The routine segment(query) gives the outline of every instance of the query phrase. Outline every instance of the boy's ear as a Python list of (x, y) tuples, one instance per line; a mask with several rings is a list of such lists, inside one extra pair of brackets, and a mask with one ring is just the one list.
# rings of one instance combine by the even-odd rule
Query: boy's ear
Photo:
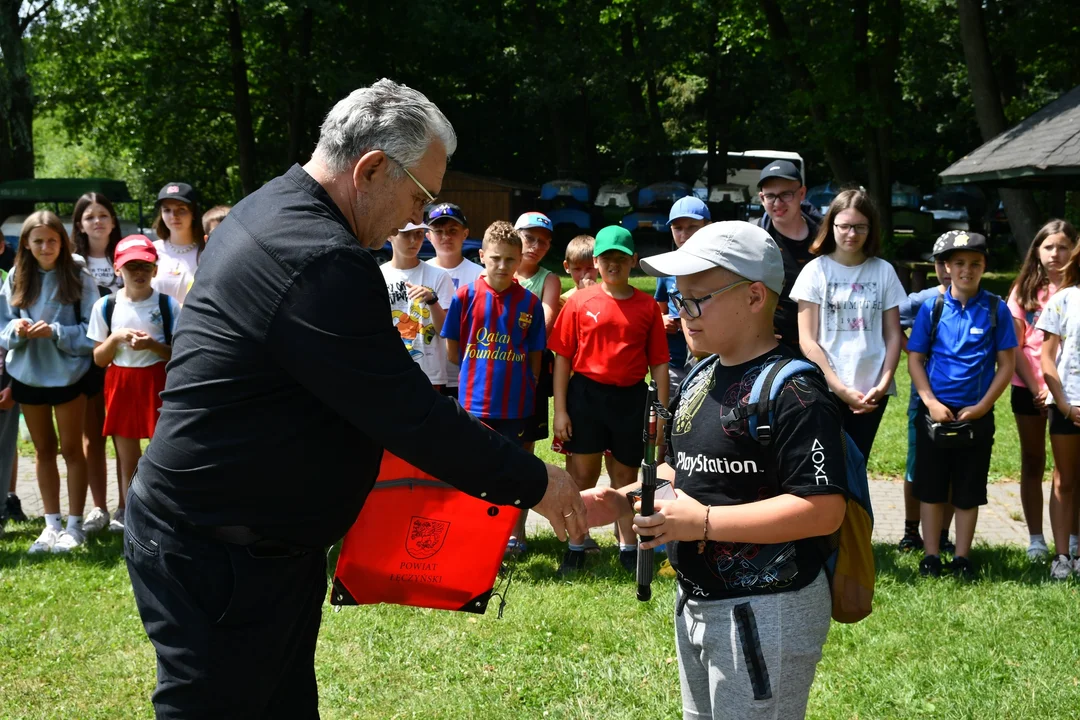
[(483, 247), (479, 251), (479, 255), (481, 262), (482, 263), (483, 263), (485, 254)]
[(564, 270), (569, 274), (570, 270), (568, 262), (564, 259), (563, 263), (562, 263)]

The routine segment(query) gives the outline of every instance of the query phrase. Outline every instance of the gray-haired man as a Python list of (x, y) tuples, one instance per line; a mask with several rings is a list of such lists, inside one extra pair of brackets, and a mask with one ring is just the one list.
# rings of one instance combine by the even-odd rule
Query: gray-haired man
[(157, 432), (132, 482), (125, 534), (125, 553), (140, 614), (158, 655), (158, 684), (153, 697), (157, 717), (306, 718), (318, 716), (314, 653), (326, 583), (326, 548), (349, 529), (373, 484), (384, 448), (467, 492), (494, 503), (534, 509), (551, 519), (557, 533), (584, 532), (583, 507), (565, 472), (544, 464), (484, 427), (451, 400), (440, 396), (405, 350), (393, 325), (383, 277), (367, 248), (381, 245), (392, 230), (421, 220), (422, 207), (436, 195), (457, 137), (443, 114), (420, 93), (384, 79), (343, 99), (327, 115), (312, 161), (289, 170), (238, 204), (216, 230), (180, 319)]

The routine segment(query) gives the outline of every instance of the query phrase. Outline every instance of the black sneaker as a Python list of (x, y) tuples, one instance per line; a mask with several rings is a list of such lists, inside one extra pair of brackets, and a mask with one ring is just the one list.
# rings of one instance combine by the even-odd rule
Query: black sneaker
[(941, 536), (940, 534), (939, 548), (942, 553), (954, 554), (956, 549), (955, 544), (949, 539), (947, 531), (942, 531)]
[(619, 555), (619, 561), (623, 568), (631, 572), (636, 572), (637, 562), (637, 549), (631, 550), (620, 550)]
[(898, 550), (901, 552), (909, 552), (917, 550), (922, 550), (924, 546), (923, 538), (916, 532), (915, 534), (905, 534), (898, 544)]
[(566, 576), (575, 574), (584, 569), (585, 561), (585, 552), (582, 550), (573, 550), (567, 549), (561, 564), (557, 572), (559, 576)]
[(919, 572), (922, 577), (932, 577), (936, 578), (940, 576), (942, 565), (939, 555), (926, 555), (919, 564)]
[(6, 506), (8, 518), (13, 522), (26, 522), (28, 518), (23, 511), (20, 500), (16, 494), (9, 493), (6, 499)]
[(976, 573), (975, 567), (972, 562), (966, 557), (955, 557), (950, 565), (951, 572), (956, 579), (967, 580), (974, 580)]

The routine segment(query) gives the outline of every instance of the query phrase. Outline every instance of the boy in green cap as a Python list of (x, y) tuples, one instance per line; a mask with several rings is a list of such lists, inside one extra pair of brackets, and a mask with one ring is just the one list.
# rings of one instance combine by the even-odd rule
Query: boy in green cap
[[(657, 383), (659, 402), (667, 405), (669, 348), (660, 309), (651, 296), (629, 285), (630, 271), (638, 262), (631, 233), (620, 226), (608, 226), (597, 233), (593, 255), (602, 282), (572, 294), (557, 318), (548, 346), (556, 354), (554, 372), (554, 433), (572, 455), (567, 458), (567, 469), (582, 490), (596, 486), (605, 449), (611, 450), (610, 477), (614, 489), (635, 483), (643, 454), (643, 422), (647, 389), (644, 379), (649, 372)], [(636, 567), (636, 540), (628, 518), (619, 522), (620, 561), (629, 571)], [(584, 568), (584, 536), (572, 537), (559, 571), (562, 575)]]

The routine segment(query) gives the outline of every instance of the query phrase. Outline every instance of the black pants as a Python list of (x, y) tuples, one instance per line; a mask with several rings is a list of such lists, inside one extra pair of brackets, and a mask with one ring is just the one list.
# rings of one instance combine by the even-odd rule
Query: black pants
[(325, 552), (244, 547), (207, 538), (195, 528), (151, 510), (133, 489), (128, 495), (124, 539), (126, 560), (140, 616), (157, 654), (157, 685), (152, 698), (157, 718), (319, 718), (314, 656), (326, 588)]
[(890, 396), (884, 396), (879, 400), (877, 409), (865, 414), (855, 414), (850, 407), (836, 396), (833, 396), (841, 412), (842, 426), (868, 462), (873, 444)]

